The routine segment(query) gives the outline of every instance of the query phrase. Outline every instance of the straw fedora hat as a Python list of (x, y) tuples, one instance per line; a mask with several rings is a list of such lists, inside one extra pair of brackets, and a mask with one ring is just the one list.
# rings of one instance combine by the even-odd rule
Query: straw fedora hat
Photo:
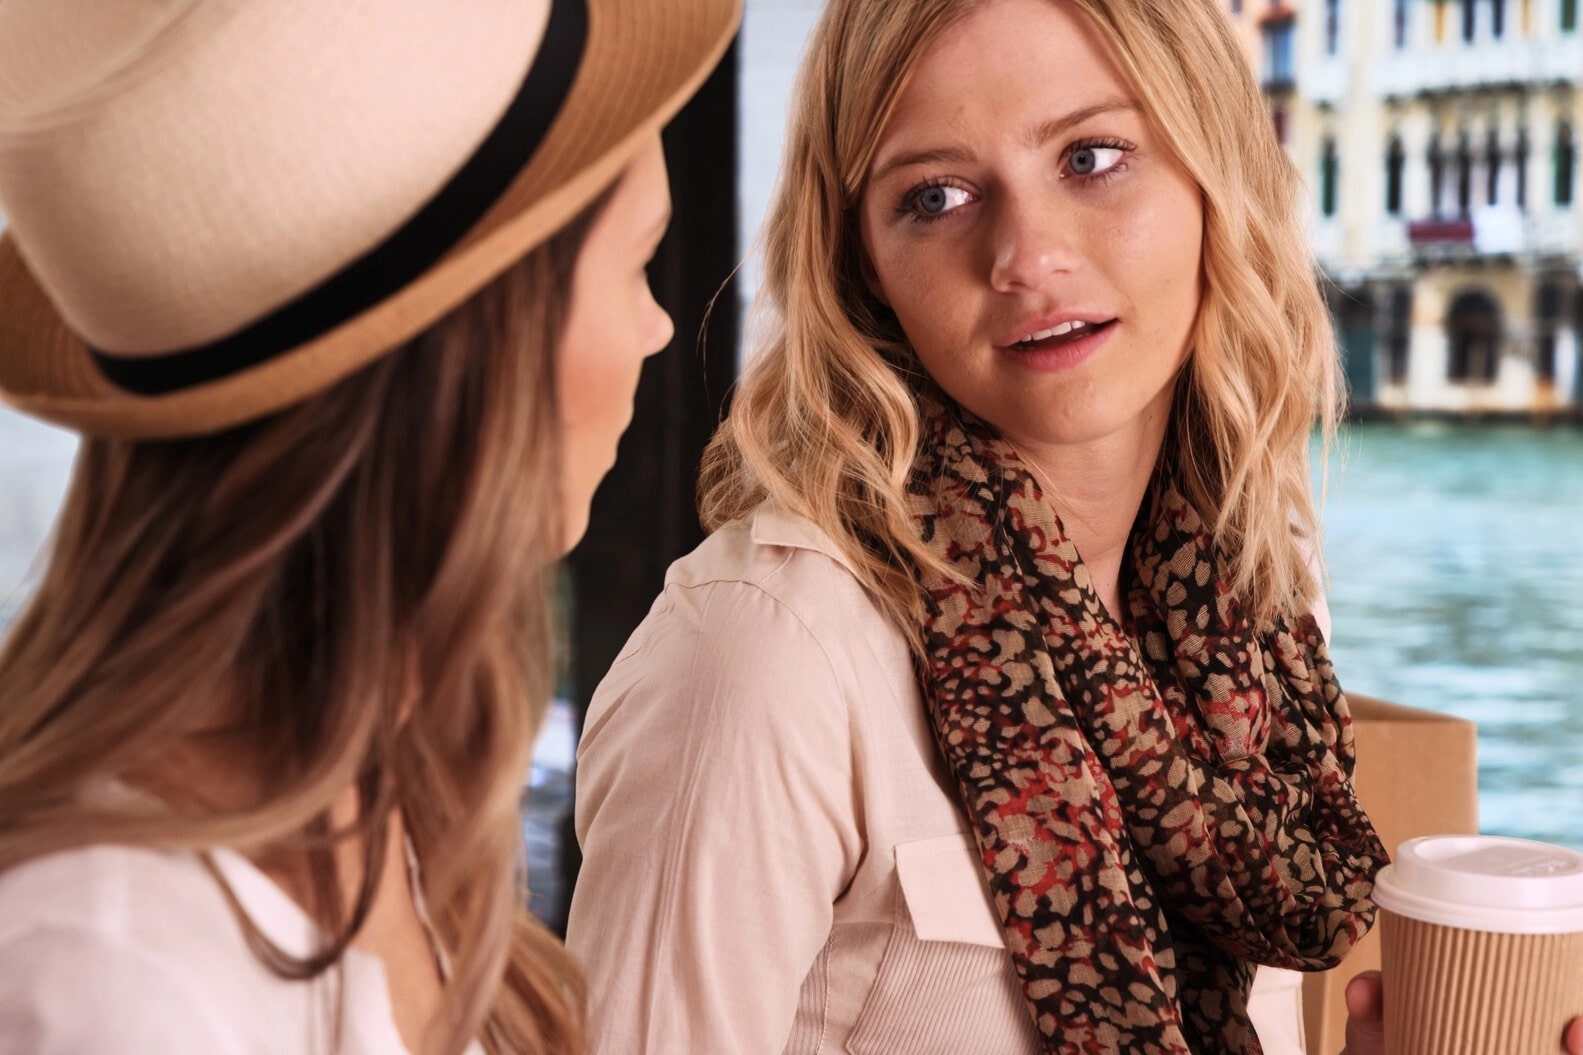
[(91, 434), (149, 438), (203, 434), (257, 418), (323, 390), (431, 325), (559, 229), (620, 175), (634, 154), (690, 97), (722, 55), (739, 22), (740, 0), (8, 0), (0, 5), (0, 212), (10, 224), (0, 242), (0, 397), (25, 412)]

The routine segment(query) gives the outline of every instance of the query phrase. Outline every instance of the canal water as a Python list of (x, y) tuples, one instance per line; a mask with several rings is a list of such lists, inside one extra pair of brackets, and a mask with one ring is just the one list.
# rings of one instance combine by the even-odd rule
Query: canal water
[(1539, 838), (1583, 848), (1583, 430), (1490, 426), (1364, 424), (1346, 429), (1333, 461), (1325, 521), (1336, 668), (1344, 688), (1473, 720), (1479, 727), (1480, 824), (1486, 831)]

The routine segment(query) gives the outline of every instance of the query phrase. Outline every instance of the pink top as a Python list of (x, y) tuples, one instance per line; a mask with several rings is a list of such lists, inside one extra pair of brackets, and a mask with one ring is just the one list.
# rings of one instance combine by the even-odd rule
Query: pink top
[[(826, 536), (808, 521), (765, 507), (749, 520), (726, 527), (670, 569), (665, 590), (596, 692), (580, 749), (576, 823), (585, 858), (572, 908), (567, 944), (585, 965), (590, 980), (593, 1055), (648, 1053), (935, 1055), (1033, 1055), (1040, 1049), (954, 791), (939, 762), (906, 641), (877, 608)], [(1254, 991), (1255, 1024), (1269, 1055), (1303, 1055), (1298, 974), (1261, 969)]]

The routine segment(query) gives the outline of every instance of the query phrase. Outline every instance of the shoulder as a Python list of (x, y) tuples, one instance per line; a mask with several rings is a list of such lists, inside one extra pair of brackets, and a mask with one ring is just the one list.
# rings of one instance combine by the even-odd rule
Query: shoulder
[[(245, 947), (218, 888), (192, 856), (121, 847), (98, 846), (41, 857), (0, 874), (0, 1049), (45, 1052), (236, 1051), (220, 1024), (226, 1021), (226, 968)], [(85, 1001), (92, 999), (92, 1014), (84, 1014)]]
[(96, 845), (35, 858), (0, 874), (0, 945), (37, 930), (72, 926), (133, 944), (158, 943), (171, 931), (172, 912), (203, 926), (229, 916), (223, 895), (195, 855), (113, 845)]
[(677, 604), (687, 593), (732, 597), (760, 594), (770, 609), (778, 608), (797, 619), (817, 639), (876, 636), (901, 640), (900, 631), (892, 625), (831, 537), (811, 521), (767, 504), (749, 516), (720, 528), (690, 554), (677, 561), (667, 575), (665, 591), (655, 606), (655, 612), (678, 608), (671, 618), (693, 619), (702, 624), (717, 623), (724, 613), (704, 605)]
[(608, 738), (615, 718), (634, 736), (640, 727), (707, 724), (716, 737), (724, 728), (759, 723), (771, 728), (817, 721), (844, 726), (853, 711), (865, 711), (905, 692), (913, 677), (907, 639), (880, 609), (827, 536), (812, 523), (766, 506), (754, 515), (721, 528), (670, 569), (664, 591), (621, 652), (593, 696), (581, 754)]

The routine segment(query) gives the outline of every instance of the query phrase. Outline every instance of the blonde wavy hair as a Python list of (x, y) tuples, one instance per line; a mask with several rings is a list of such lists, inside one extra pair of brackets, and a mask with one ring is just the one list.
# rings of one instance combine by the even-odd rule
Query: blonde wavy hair
[[(424, 1050), (458, 1053), (476, 1035), (494, 1052), (560, 1055), (583, 1050), (583, 981), (569, 955), (525, 910), (519, 799), (535, 732), (552, 689), (552, 611), (544, 579), (560, 551), (559, 454), (554, 361), (576, 257), (597, 206), (411, 343), (301, 406), (213, 437), (159, 442), (84, 439), (41, 584), (0, 648), (0, 872), (43, 854), (104, 842), (198, 851), (226, 845), (302, 877), (329, 944), (303, 960), (276, 948), (231, 898), (255, 954), (282, 978), (311, 980), (334, 970), (365, 919), (384, 871), (391, 809), (399, 809), (422, 868), (429, 911), (453, 968)], [(204, 744), (258, 779), (243, 803), (203, 801), (166, 773), (174, 751)], [(334, 851), (345, 839), (363, 840), (355, 900), (345, 904)], [(332, 824), (331, 808), (350, 786), (359, 789), (360, 819), (351, 830)], [(113, 784), (149, 794), (94, 795)]]
[[(700, 483), (700, 512), (709, 529), (739, 518), (767, 499), (811, 520), (830, 535), (898, 626), (911, 632), (920, 617), (915, 568), (938, 564), (921, 543), (909, 512), (905, 485), (921, 439), (917, 397), (926, 382), (893, 316), (869, 289), (856, 214), (879, 139), (922, 54), (981, 0), (830, 0), (811, 39), (793, 98), (785, 163), (763, 237), (765, 276), (749, 339), (754, 350), (729, 415), (706, 452)], [(1203, 295), (1188, 364), (1180, 375), (1166, 449), (1185, 489), (1228, 559), (1235, 592), (1254, 612), (1292, 614), (1314, 596), (1319, 527), (1310, 478), (1309, 444), (1316, 421), (1329, 445), (1339, 410), (1338, 355), (1300, 221), (1301, 180), (1274, 135), (1266, 106), (1220, 4), (1212, 0), (1049, 0), (1082, 11), (1105, 39), (1144, 112), (1201, 189), (1204, 206)]]

